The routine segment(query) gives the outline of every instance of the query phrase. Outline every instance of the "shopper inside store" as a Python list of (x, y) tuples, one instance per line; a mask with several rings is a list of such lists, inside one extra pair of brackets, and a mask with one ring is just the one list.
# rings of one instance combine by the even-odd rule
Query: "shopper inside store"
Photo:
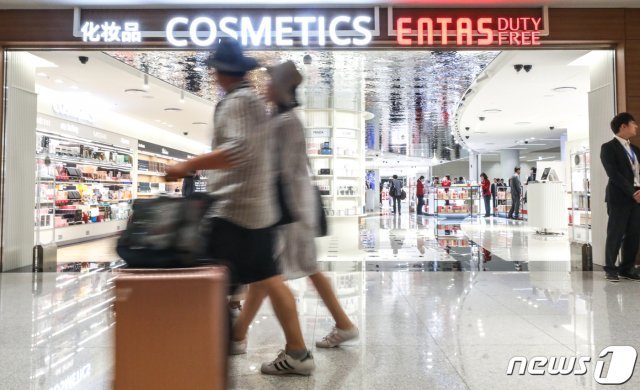
[(208, 1), (0, 0), (0, 140), (0, 390), (19, 389), (561, 389), (640, 388), (640, 301), (640, 135), (636, 118), (640, 113), (640, 81), (637, 76), (640, 3), (623, 0), (554, 0), (546, 2), (496, 2), (332, 1), (328, 3), (212, 0)]

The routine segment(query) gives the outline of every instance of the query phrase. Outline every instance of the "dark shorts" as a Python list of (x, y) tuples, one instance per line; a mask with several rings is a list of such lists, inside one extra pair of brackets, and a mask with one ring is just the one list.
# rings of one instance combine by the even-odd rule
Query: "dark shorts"
[(274, 255), (275, 228), (249, 229), (242, 227), (220, 218), (213, 218), (208, 221), (207, 256), (213, 263), (226, 265), (229, 269), (232, 286), (254, 283), (280, 274), (279, 268)]

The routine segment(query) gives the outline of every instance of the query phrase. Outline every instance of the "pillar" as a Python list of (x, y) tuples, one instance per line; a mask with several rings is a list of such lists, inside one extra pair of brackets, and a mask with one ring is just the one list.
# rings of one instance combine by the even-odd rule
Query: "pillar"
[(514, 168), (520, 166), (520, 161), (519, 150), (500, 150), (500, 172), (501, 178), (505, 179), (505, 184), (508, 180), (514, 173)]
[(34, 241), (34, 227), (35, 155), (37, 107), (37, 96), (35, 92), (35, 67), (32, 54), (24, 52), (9, 52), (6, 58), (6, 103), (4, 140), (6, 144), (4, 148), (4, 210), (2, 222), (2, 252), (2, 271), (11, 270), (31, 266)]

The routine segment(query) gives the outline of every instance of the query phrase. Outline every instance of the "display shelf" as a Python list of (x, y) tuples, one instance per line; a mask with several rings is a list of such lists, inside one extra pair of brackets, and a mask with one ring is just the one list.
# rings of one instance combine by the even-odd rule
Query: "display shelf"
[(590, 151), (584, 147), (582, 150), (572, 151), (570, 160), (571, 188), (571, 207), (568, 208), (569, 219), (568, 224), (571, 228), (569, 232), (569, 241), (583, 244), (591, 242), (591, 210), (590, 205), (591, 201), (590, 184)]
[(345, 176), (340, 175), (336, 176), (336, 178), (341, 179), (359, 179), (362, 177), (358, 176)]
[(319, 158), (332, 158), (335, 156), (332, 154), (325, 155), (317, 154), (310, 154), (309, 153), (308, 158), (314, 159)]
[(155, 172), (145, 171), (138, 171), (137, 174), (139, 176), (147, 176), (162, 177), (166, 176), (166, 173)]
[[(39, 132), (36, 139), (35, 206), (34, 240), (43, 243), (72, 243), (86, 241), (116, 233), (122, 229), (130, 215), (131, 207), (133, 180), (128, 176), (133, 170), (133, 152), (128, 149), (105, 145), (73, 137), (68, 139), (61, 136), (52, 136)], [(125, 177), (117, 177), (115, 173), (119, 176), (124, 172)]]
[(43, 160), (48, 157), (52, 162), (59, 162), (76, 164), (96, 166), (96, 167), (108, 169), (113, 169), (130, 172), (133, 168), (131, 164), (118, 164), (105, 162), (104, 160), (97, 160), (80, 158), (68, 157), (64, 157), (56, 155), (36, 155), (36, 158)]

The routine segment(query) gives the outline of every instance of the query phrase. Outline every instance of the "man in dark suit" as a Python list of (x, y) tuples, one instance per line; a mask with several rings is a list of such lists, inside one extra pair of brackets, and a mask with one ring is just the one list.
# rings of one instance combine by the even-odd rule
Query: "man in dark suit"
[(492, 215), (496, 216), (495, 215), (495, 210), (497, 206), (497, 188), (499, 185), (499, 179), (494, 178), (494, 182), (492, 183), (490, 188), (491, 192), (493, 209)]
[[(618, 282), (620, 277), (640, 282), (640, 278), (635, 271), (635, 258), (638, 251), (640, 235), (640, 165), (638, 161), (640, 150), (629, 142), (630, 138), (636, 135), (638, 127), (632, 115), (628, 113), (620, 113), (611, 120), (611, 128), (615, 135), (612, 140), (602, 145), (600, 158), (609, 179), (606, 189), (606, 195), (605, 199), (609, 216), (605, 252), (605, 264), (606, 279), (612, 282)], [(622, 246), (622, 260), (620, 265), (616, 268), (616, 259)]]
[(514, 170), (514, 174), (510, 180), (511, 191), (512, 205), (510, 210), (508, 214), (508, 219), (518, 219), (519, 215), (520, 201), (522, 193), (522, 187), (521, 182), (519, 176), (520, 172), (520, 168), (516, 167)]

